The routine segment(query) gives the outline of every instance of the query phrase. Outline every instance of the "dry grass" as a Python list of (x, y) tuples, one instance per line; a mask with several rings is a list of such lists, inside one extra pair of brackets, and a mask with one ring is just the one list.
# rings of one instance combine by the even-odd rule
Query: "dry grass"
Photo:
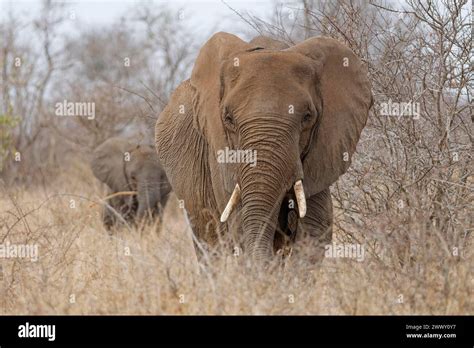
[[(0, 231), (0, 243), (39, 244), (39, 258), (37, 262), (24, 259), (0, 259), (0, 314), (473, 314), (473, 257), (467, 246), (460, 256), (453, 256), (437, 231), (427, 227), (423, 216), (419, 214), (404, 222), (400, 240), (393, 234), (382, 234), (392, 244), (390, 249), (379, 249), (373, 235), (359, 231), (367, 250), (364, 262), (347, 259), (325, 259), (319, 268), (291, 259), (268, 274), (249, 274), (241, 257), (235, 257), (228, 251), (210, 260), (208, 265), (199, 267), (193, 250), (190, 233), (174, 198), (168, 205), (162, 226), (147, 226), (141, 230), (129, 230), (123, 228), (110, 237), (101, 225), (99, 205), (91, 205), (91, 201), (96, 201), (102, 191), (86, 167), (80, 166), (74, 169), (75, 177), (63, 175), (46, 187), (26, 191), (2, 188)], [(387, 225), (396, 226), (395, 213), (371, 222), (374, 230), (388, 231)], [(335, 239), (343, 241), (349, 237), (339, 230)], [(75, 200), (76, 208), (70, 208), (71, 199)], [(408, 228), (409, 234), (402, 234)]]

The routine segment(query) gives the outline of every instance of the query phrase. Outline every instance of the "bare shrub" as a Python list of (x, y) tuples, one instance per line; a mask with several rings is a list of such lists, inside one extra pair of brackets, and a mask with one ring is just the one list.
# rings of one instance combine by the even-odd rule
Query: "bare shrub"
[[(12, 13), (7, 21), (1, 23), (0, 34), (4, 38), (0, 59), (2, 63), (2, 85), (0, 105), (0, 126), (9, 137), (2, 137), (1, 168), (2, 178), (7, 182), (32, 183), (38, 178), (28, 173), (40, 172), (47, 176), (56, 174), (51, 168), (69, 165), (68, 159), (77, 155), (86, 160), (91, 150), (111, 136), (119, 135), (138, 138), (147, 143), (153, 143), (153, 131), (156, 120), (174, 87), (184, 79), (190, 71), (192, 58), (196, 51), (194, 42), (178, 12), (162, 7), (158, 9), (150, 5), (139, 5), (107, 28), (73, 27), (81, 24), (68, 22), (67, 5), (44, 0), (39, 16), (32, 21)], [(87, 104), (94, 107), (96, 115), (65, 115), (58, 112), (58, 103)], [(66, 34), (65, 26), (72, 27), (76, 35)], [(20, 160), (15, 158), (15, 154), (20, 154)]]

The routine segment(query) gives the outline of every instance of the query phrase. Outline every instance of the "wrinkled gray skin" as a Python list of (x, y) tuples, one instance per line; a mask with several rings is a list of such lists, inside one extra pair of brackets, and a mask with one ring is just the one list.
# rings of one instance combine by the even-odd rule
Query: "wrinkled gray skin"
[(116, 137), (109, 139), (95, 149), (91, 163), (92, 171), (97, 178), (108, 186), (109, 190), (108, 194), (125, 191), (138, 191), (136, 196), (119, 196), (109, 199), (103, 211), (103, 221), (108, 230), (120, 220), (110, 207), (121, 215), (128, 223), (147, 217), (151, 218), (160, 216), (168, 198), (171, 189), (163, 169), (160, 164), (154, 147), (147, 145), (139, 145), (131, 143), (126, 139)]
[[(324, 246), (331, 242), (333, 218), (331, 197), (329, 188), (347, 169), (372, 105), (372, 98), (366, 67), (349, 48), (331, 38), (315, 37), (291, 47), (281, 42), (264, 37), (258, 37), (248, 43), (231, 34), (217, 32), (201, 49), (189, 80), (184, 81), (175, 91), (156, 124), (156, 148), (176, 196), (183, 200), (191, 226), (198, 239), (211, 246), (230, 239), (231, 245), (241, 245), (248, 256), (258, 264), (267, 263), (275, 252), (287, 244), (294, 246), (295, 254), (300, 250), (310, 250), (309, 261), (319, 261), (324, 254)], [(217, 162), (217, 152), (225, 148), (257, 151), (257, 164), (253, 167), (247, 163), (231, 164)], [(237, 208), (223, 224), (219, 219), (237, 183), (241, 189), (241, 197)], [(306, 198), (307, 212), (303, 218), (299, 217), (293, 187), (297, 180), (302, 180)]]

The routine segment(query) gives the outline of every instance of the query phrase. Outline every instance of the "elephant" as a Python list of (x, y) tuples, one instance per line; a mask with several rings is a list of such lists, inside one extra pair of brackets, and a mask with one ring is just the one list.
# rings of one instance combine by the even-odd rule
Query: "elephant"
[[(171, 189), (164, 170), (160, 163), (154, 146), (135, 144), (126, 139), (118, 137), (114, 137), (107, 140), (97, 147), (93, 153), (91, 164), (92, 171), (97, 178), (108, 186), (110, 198), (104, 208), (102, 216), (104, 224), (109, 231), (121, 219), (117, 216), (117, 212), (127, 223), (134, 223), (146, 217), (161, 217), (163, 208), (166, 204)], [(135, 191), (136, 195), (121, 195), (125, 191)]]
[[(287, 246), (307, 245), (312, 262), (320, 262), (324, 255), (324, 247), (332, 241), (333, 210), (330, 187), (349, 167), (373, 101), (366, 65), (347, 47), (333, 38), (315, 36), (293, 46), (264, 36), (246, 42), (232, 34), (220, 32), (215, 34), (202, 46), (196, 59), (189, 79), (182, 82), (173, 93), (169, 102), (158, 118), (155, 128), (156, 148), (173, 190), (184, 205), (190, 225), (198, 241), (207, 246), (215, 246), (221, 240), (237, 244), (253, 264), (266, 264)], [(242, 156), (228, 156), (224, 162), (221, 155), (224, 149), (229, 153), (255, 154), (256, 163), (242, 160)]]

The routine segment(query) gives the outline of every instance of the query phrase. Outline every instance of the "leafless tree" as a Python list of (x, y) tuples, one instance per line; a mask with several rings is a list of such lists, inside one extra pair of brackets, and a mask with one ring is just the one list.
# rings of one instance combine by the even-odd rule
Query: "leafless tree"
[[(197, 50), (181, 12), (146, 4), (138, 5), (114, 23), (106, 27), (86, 28), (72, 20), (66, 4), (44, 0), (39, 14), (32, 20), (11, 11), (6, 21), (0, 22), (1, 50), (0, 54), (1, 70), (0, 126), (2, 130), (0, 160), (0, 168), (4, 182), (26, 182), (34, 179), (32, 172), (52, 171), (59, 166), (65, 167), (71, 159), (81, 156), (86, 159), (91, 150), (109, 137), (119, 135), (135, 137), (144, 142), (152, 143), (154, 123), (176, 85), (188, 76), (191, 68), (191, 61)], [(95, 111), (94, 117), (61, 117), (56, 112), (57, 105), (64, 102), (93, 104)], [(63, 30), (65, 24), (71, 25), (78, 35), (66, 35), (67, 31)]]

